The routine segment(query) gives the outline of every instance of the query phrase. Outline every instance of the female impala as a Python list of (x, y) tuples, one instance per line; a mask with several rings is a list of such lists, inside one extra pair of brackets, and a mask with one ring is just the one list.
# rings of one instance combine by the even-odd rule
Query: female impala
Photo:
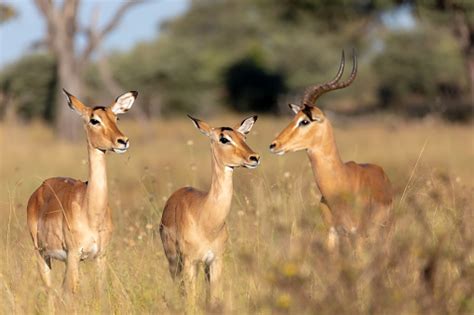
[[(57, 177), (45, 180), (29, 199), (27, 210), (27, 222), (34, 244), (38, 258), (40, 276), (47, 288), (51, 288), (51, 259), (57, 259), (66, 262), (64, 286), (67, 291), (72, 293), (76, 291), (78, 280), (78, 267), (79, 261), (89, 258), (96, 258), (99, 278), (104, 277), (105, 265), (105, 250), (110, 239), (112, 230), (111, 211), (108, 204), (105, 155), (106, 151), (121, 153), (125, 152), (129, 146), (128, 138), (123, 135), (117, 126), (117, 115), (124, 113), (130, 109), (138, 94), (134, 91), (126, 93), (118, 97), (110, 107), (87, 107), (74, 96), (64, 90), (69, 106), (82, 117), (87, 138), (89, 165), (89, 180), (85, 182), (69, 178)], [(103, 285), (100, 278), (99, 285)]]
[(310, 160), (317, 185), (322, 195), (321, 202), (321, 208), (324, 220), (329, 229), (329, 235), (328, 242), (329, 248), (334, 248), (338, 241), (338, 235), (345, 234), (354, 234), (358, 231), (365, 231), (366, 226), (371, 228), (385, 224), (392, 202), (392, 193), (390, 181), (381, 167), (371, 164), (357, 164), (351, 161), (346, 163), (342, 162), (337, 149), (331, 124), (325, 115), (315, 104), (318, 97), (327, 92), (346, 87), (354, 81), (357, 71), (357, 60), (354, 53), (353, 58), (353, 67), (352, 72), (348, 80), (344, 82), (339, 82), (344, 70), (344, 54), (343, 52), (339, 69), (335, 78), (327, 83), (313, 86), (307, 89), (300, 105), (289, 104), (296, 115), (292, 121), (276, 138), (270, 145), (270, 150), (274, 153), (280, 155), (290, 151), (306, 150)]
[(195, 282), (198, 265), (204, 262), (208, 286), (208, 295), (213, 303), (216, 300), (222, 267), (222, 259), (228, 234), (225, 220), (230, 210), (233, 191), (232, 174), (235, 167), (255, 168), (259, 163), (259, 156), (249, 148), (245, 141), (245, 136), (249, 133), (257, 118), (256, 116), (250, 117), (234, 128), (225, 127), (217, 128), (212, 128), (206, 123), (189, 116), (200, 131), (211, 139), (212, 173), (210, 190), (205, 193), (190, 187), (184, 187), (173, 193), (166, 203), (163, 213), (160, 229), (160, 233), (165, 253), (169, 263), (169, 269), (173, 279), (178, 279), (184, 292), (190, 294), (191, 302), (194, 302), (195, 292)]

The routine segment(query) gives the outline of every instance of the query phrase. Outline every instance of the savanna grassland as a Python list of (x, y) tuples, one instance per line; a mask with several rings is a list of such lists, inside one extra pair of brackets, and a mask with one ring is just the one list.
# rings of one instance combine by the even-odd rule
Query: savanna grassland
[[(239, 169), (234, 172), (234, 199), (228, 222), (230, 238), (225, 259), (223, 300), (216, 312), (238, 314), (474, 314), (474, 219), (473, 210), (474, 166), (474, 135), (472, 125), (453, 125), (433, 120), (410, 122), (385, 116), (342, 120), (333, 124), (342, 159), (381, 164), (387, 172), (395, 188), (394, 233), (384, 244), (376, 243), (354, 254), (330, 255), (325, 248), (326, 233), (318, 208), (320, 195), (314, 182), (308, 159), (303, 151), (278, 157), (269, 153), (268, 146), (275, 134), (287, 124), (289, 118), (260, 117), (248, 138), (249, 145), (262, 156), (262, 164), (255, 170)], [(103, 311), (121, 314), (163, 314), (184, 312), (182, 303), (169, 275), (158, 231), (163, 204), (173, 191), (187, 184), (206, 190), (210, 182), (210, 159), (208, 139), (198, 132), (189, 120), (181, 119), (141, 123), (124, 120), (120, 122), (121, 129), (130, 139), (132, 148), (124, 155), (108, 154), (109, 195), (115, 228), (108, 256), (107, 288), (100, 303), (94, 288), (94, 263), (81, 263), (81, 284), (77, 305), (78, 314), (89, 314)], [(26, 227), (26, 204), (30, 195), (45, 178), (56, 176), (66, 176), (87, 180), (87, 152), (84, 140), (76, 144), (61, 143), (54, 138), (51, 130), (40, 124), (28, 125), (5, 123), (0, 126), (1, 140), (0, 177), (0, 314), (46, 313), (46, 298), (36, 268), (32, 243)], [(53, 262), (54, 285), (57, 290), (56, 305), (61, 309), (61, 284), (64, 268), (61, 262)], [(232, 126), (244, 117), (226, 116), (210, 120), (211, 124)], [(205, 283), (201, 273), (200, 284)]]

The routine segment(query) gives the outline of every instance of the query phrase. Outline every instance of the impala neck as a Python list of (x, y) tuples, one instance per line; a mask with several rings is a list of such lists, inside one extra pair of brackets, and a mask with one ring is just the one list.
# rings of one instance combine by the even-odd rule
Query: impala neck
[(337, 189), (340, 188), (345, 181), (346, 174), (345, 173), (345, 167), (339, 155), (334, 136), (332, 126), (327, 121), (328, 127), (322, 137), (322, 141), (307, 150), (308, 155), (311, 163), (315, 179), (318, 187), (324, 197), (327, 198), (334, 194), (337, 194)]
[(224, 224), (226, 218), (229, 213), (230, 209), (233, 192), (233, 184), (232, 180), (233, 170), (220, 162), (213, 151), (212, 154), (212, 173), (210, 189), (206, 196), (205, 203), (205, 212), (201, 215), (202, 222), (207, 228), (210, 233), (220, 231)]
[(89, 172), (89, 176), (85, 199), (89, 223), (93, 226), (97, 226), (102, 220), (106, 211), (108, 204), (107, 178), (106, 171), (105, 152), (104, 152), (93, 147), (88, 143)]

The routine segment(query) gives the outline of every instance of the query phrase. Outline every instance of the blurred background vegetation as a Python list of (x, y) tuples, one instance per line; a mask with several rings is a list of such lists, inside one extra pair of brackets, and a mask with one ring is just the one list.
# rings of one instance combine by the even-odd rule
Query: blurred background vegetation
[[(48, 1), (34, 0), (50, 31), (42, 48), (3, 68), (0, 74), (0, 119), (15, 118), (25, 122), (39, 118), (54, 126), (70, 126), (76, 119), (72, 116), (63, 116), (61, 112), (66, 106), (58, 106), (58, 92), (63, 86), (91, 103), (106, 102), (124, 90), (140, 90), (140, 106), (136, 107), (135, 114), (142, 119), (185, 112), (203, 115), (233, 111), (266, 112), (276, 114), (286, 113), (286, 103), (299, 101), (298, 95), (306, 86), (330, 79), (336, 71), (342, 48), (348, 53), (355, 47), (359, 58), (359, 74), (354, 86), (323, 98), (320, 104), (323, 108), (345, 114), (368, 114), (378, 111), (389, 111), (409, 117), (423, 117), (434, 114), (453, 121), (467, 121), (472, 118), (474, 97), (474, 2), (465, 0), (426, 0), (422, 1), (384, 0), (287, 0), (283, 1), (261, 0), (211, 0), (191, 1), (185, 13), (159, 25), (160, 32), (154, 40), (138, 43), (131, 51), (100, 53), (100, 44), (131, 5), (139, 5), (142, 1), (127, 2), (104, 29), (95, 29), (93, 23), (86, 29), (88, 44), (81, 54), (74, 45), (74, 38), (79, 32), (75, 15), (80, 5), (78, 0), (66, 0), (64, 7), (71, 6), (75, 11), (54, 29), (48, 21), (48, 12), (65, 8), (47, 7)], [(13, 5), (4, 5), (0, 8), (1, 16), (0, 23), (7, 23), (19, 13)], [(61, 39), (61, 28), (69, 42), (54, 43)]]

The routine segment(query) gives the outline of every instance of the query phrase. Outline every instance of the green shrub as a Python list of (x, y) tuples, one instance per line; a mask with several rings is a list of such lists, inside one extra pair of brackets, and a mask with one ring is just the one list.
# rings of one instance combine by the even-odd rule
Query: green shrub
[(15, 110), (19, 117), (25, 120), (29, 120), (37, 118), (52, 121), (54, 117), (55, 96), (57, 91), (56, 63), (51, 56), (42, 54), (37, 54), (24, 57), (17, 62), (10, 65), (0, 73), (0, 89), (5, 96), (10, 99), (15, 106)]

